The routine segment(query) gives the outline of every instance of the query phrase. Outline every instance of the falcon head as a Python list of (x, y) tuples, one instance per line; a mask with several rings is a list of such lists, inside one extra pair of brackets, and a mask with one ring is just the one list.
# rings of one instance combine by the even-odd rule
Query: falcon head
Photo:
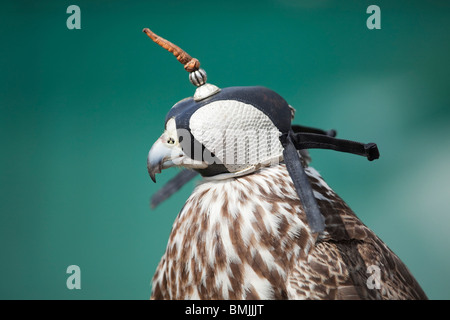
[(154, 182), (156, 174), (169, 167), (179, 166), (196, 170), (203, 176), (221, 178), (233, 176), (239, 176), (253, 172), (262, 166), (277, 163), (283, 159), (283, 147), (280, 141), (280, 136), (291, 129), (292, 109), (283, 98), (273, 91), (262, 87), (229, 87), (221, 90), (212, 85), (209, 90), (196, 93), (193, 98), (187, 98), (174, 105), (166, 116), (165, 131), (153, 145), (148, 155), (147, 164), (149, 174)]
[[(155, 175), (164, 169), (175, 166), (180, 166), (198, 171), (202, 176), (218, 179), (240, 176), (254, 172), (261, 167), (278, 163), (283, 160), (306, 212), (307, 218), (313, 232), (322, 232), (324, 228), (324, 219), (319, 209), (308, 179), (304, 170), (300, 150), (311, 148), (322, 148), (353, 153), (364, 156), (371, 160), (378, 159), (379, 153), (375, 143), (363, 144), (347, 140), (334, 139), (335, 132), (326, 132), (302, 128), (295, 130), (291, 124), (293, 110), (282, 97), (273, 91), (263, 87), (232, 87), (221, 89), (211, 84), (206, 83), (206, 72), (200, 68), (200, 62), (172, 43), (156, 35), (147, 27), (143, 31), (156, 43), (170, 52), (184, 65), (185, 70), (189, 72), (189, 79), (197, 88), (193, 97), (182, 100), (174, 105), (166, 116), (165, 131), (152, 147), (147, 157), (147, 166), (151, 179), (156, 182)], [(176, 191), (188, 176), (183, 176), (180, 180), (176, 177), (174, 183)]]

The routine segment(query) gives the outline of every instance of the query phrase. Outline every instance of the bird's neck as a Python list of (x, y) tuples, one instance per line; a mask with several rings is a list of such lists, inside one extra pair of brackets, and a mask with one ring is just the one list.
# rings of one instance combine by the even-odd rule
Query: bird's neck
[(315, 239), (309, 231), (294, 188), (284, 165), (277, 165), (244, 177), (201, 183), (193, 192), (175, 221), (161, 268), (165, 273), (166, 278), (176, 277), (177, 288), (172, 288), (172, 295), (180, 295), (183, 290), (190, 290), (188, 296), (205, 298), (202, 293), (209, 292), (211, 298), (282, 298), (288, 296), (285, 284), (289, 268), (301, 255), (305, 255), (313, 245)]

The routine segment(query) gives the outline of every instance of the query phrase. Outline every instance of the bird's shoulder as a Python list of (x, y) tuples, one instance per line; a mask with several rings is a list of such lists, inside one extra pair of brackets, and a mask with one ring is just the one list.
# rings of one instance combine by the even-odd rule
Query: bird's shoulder
[(310, 167), (307, 171), (309, 179), (321, 211), (325, 218), (326, 229), (317, 239), (313, 248), (305, 259), (299, 259), (293, 269), (288, 280), (291, 298), (328, 299), (426, 299), (426, 295), (403, 262), (372, 230), (363, 223), (346, 203), (328, 185), (316, 170)]

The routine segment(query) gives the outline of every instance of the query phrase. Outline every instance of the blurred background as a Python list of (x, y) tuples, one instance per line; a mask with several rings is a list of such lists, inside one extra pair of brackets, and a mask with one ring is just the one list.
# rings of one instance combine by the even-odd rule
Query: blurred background
[[(327, 129), (336, 128), (339, 137), (378, 144), (381, 154), (379, 161), (369, 162), (360, 157), (323, 150), (312, 150), (313, 164), (329, 184), (408, 266), (431, 299), (450, 299), (450, 214), (450, 3), (446, 1), (339, 1), (335, 0), (181, 1), (3, 1), (0, 12), (0, 31), (2, 47), (0, 57), (0, 299), (149, 299), (152, 275), (164, 251), (173, 221), (195, 185), (194, 180), (155, 210), (149, 208), (150, 197), (178, 171), (171, 169), (158, 176), (158, 184), (153, 184), (147, 173), (146, 158), (151, 145), (162, 133), (165, 115), (174, 103), (195, 93), (187, 74), (171, 54), (156, 45), (141, 32), (145, 26), (175, 43), (200, 60), (208, 75), (208, 81), (220, 87), (262, 85), (275, 90), (297, 109), (295, 123)], [(66, 8), (73, 3), (81, 8), (81, 30), (68, 30)], [(366, 8), (373, 3), (381, 8), (381, 30), (368, 30)], [(67, 290), (68, 265), (78, 265), (81, 270), (81, 290)]]

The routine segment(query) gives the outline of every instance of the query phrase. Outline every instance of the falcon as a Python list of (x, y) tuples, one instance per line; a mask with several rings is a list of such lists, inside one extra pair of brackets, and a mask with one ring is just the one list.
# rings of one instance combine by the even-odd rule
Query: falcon
[(197, 86), (194, 96), (180, 101), (171, 108), (166, 117), (164, 132), (151, 148), (147, 160), (148, 173), (154, 182), (157, 173), (172, 166), (184, 169), (156, 194), (152, 200), (154, 207), (172, 195), (184, 184), (198, 174), (203, 176), (174, 221), (166, 249), (153, 277), (151, 299), (408, 299), (427, 299), (426, 295), (407, 267), (374, 232), (369, 229), (331, 188), (313, 167), (307, 149), (317, 148), (328, 149), (360, 155), (371, 161), (379, 157), (378, 146), (372, 142), (367, 144), (335, 138), (336, 130), (327, 131), (291, 124), (296, 111), (280, 95), (265, 87), (238, 87), (220, 88), (206, 82), (206, 72), (200, 68), (200, 63), (178, 47), (147, 29), (143, 31), (154, 41), (174, 54), (190, 74), (190, 81)]

